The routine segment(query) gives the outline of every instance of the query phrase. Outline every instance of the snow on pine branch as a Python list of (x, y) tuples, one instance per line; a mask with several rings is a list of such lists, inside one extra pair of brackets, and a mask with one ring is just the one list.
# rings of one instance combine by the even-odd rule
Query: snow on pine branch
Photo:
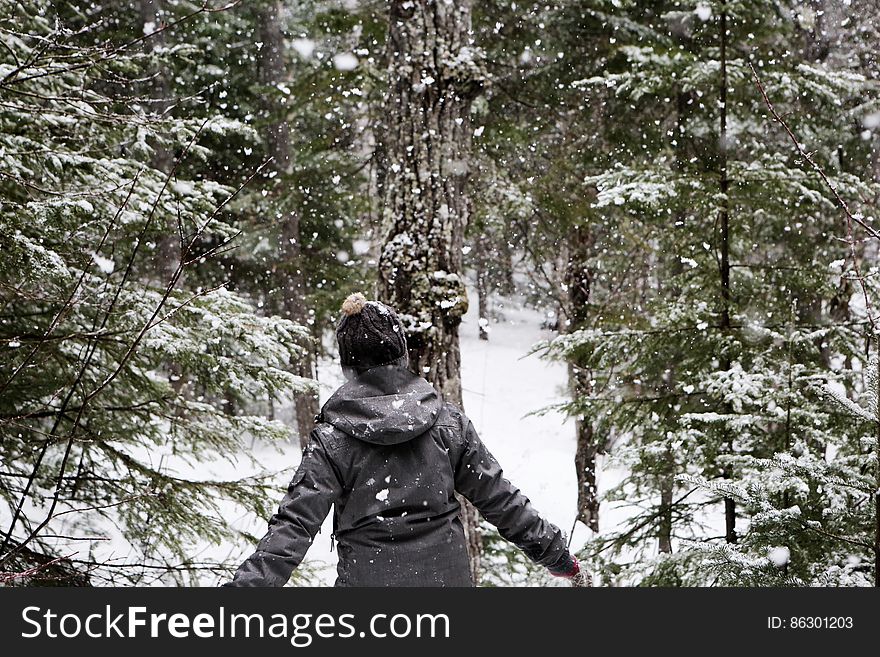
[(865, 403), (861, 404), (849, 397), (844, 387), (837, 383), (814, 384), (819, 393), (855, 418), (876, 424), (880, 421), (878, 414), (878, 407), (880, 391), (878, 387), (878, 377), (880, 377), (880, 357), (875, 353), (869, 358), (866, 368), (866, 389), (862, 396)]
[(776, 508), (757, 491), (745, 485), (739, 484), (729, 480), (710, 480), (698, 475), (680, 474), (675, 477), (676, 481), (722, 496), (736, 499), (762, 511), (771, 512)]
[(627, 204), (643, 205), (652, 208), (662, 208), (678, 195), (674, 181), (670, 181), (669, 171), (664, 169), (636, 169), (620, 166), (609, 172), (584, 178), (584, 184), (597, 187), (598, 193), (594, 206), (598, 208), (610, 206), (621, 206)]

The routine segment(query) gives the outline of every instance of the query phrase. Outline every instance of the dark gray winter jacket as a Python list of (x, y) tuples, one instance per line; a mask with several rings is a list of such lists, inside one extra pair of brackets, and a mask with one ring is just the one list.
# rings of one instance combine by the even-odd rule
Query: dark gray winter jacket
[(283, 586), (300, 563), (332, 505), (334, 509), (334, 533), (338, 548), (338, 586), (471, 586), (465, 538), (455, 491), (471, 501), (484, 517), (534, 561), (556, 572), (567, 572), (574, 566), (561, 530), (541, 518), (524, 495), (505, 478), (498, 463), (481, 442), (472, 424), (456, 406), (444, 402), (428, 382), (402, 367), (382, 366), (370, 369), (342, 385), (325, 404), (301, 464), (255, 553), (240, 566), (230, 586)]

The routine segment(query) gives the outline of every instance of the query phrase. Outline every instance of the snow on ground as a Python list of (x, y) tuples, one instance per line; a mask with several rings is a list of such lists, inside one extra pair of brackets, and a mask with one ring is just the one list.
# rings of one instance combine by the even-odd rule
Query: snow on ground
[(567, 372), (565, 364), (548, 362), (528, 353), (536, 341), (550, 339), (556, 334), (540, 327), (544, 316), (539, 312), (523, 306), (517, 299), (494, 299), (492, 310), (500, 321), (490, 323), (490, 340), (478, 340), (477, 300), (474, 296), (460, 328), (464, 409), (483, 441), (503, 467), (506, 477), (516, 484), (547, 519), (569, 532), (576, 513), (577, 484), (574, 466), (575, 442), (574, 423), (555, 410), (539, 416), (532, 413), (567, 399)]
[[(566, 364), (541, 359), (538, 354), (528, 355), (535, 343), (556, 337), (556, 332), (541, 328), (545, 315), (523, 303), (518, 297), (494, 299), (489, 312), (499, 321), (490, 323), (489, 341), (478, 339), (477, 298), (471, 294), (469, 310), (460, 328), (464, 408), (484, 442), (503, 467), (506, 477), (519, 487), (541, 514), (570, 535), (574, 526), (570, 549), (578, 552), (592, 532), (582, 523), (573, 524), (576, 515), (577, 483), (574, 461), (576, 446), (574, 421), (555, 410), (536, 416), (534, 412), (569, 400)], [(620, 503), (603, 503), (600, 516), (600, 531), (608, 531), (633, 514), (634, 510)], [(618, 484), (624, 474), (611, 468), (603, 469), (600, 456), (597, 479), (600, 492)]]

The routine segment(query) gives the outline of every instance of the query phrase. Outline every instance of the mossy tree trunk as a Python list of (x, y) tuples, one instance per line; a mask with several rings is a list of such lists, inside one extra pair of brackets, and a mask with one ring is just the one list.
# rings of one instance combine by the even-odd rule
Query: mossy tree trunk
[[(472, 41), (470, 1), (450, 3), (427, 0), (391, 1), (387, 44), (388, 89), (379, 136), (379, 173), (384, 241), (379, 263), (379, 297), (397, 309), (407, 329), (411, 368), (434, 384), (447, 401), (462, 405), (460, 365), (459, 325), (469, 303), (461, 276), (463, 239), (470, 211), (467, 187), (471, 164), (470, 150), (472, 135), (470, 107), (484, 80)], [(476, 513), (470, 505), (463, 503), (463, 519), (470, 550), (472, 573), (477, 580), (480, 557), (480, 543)]]

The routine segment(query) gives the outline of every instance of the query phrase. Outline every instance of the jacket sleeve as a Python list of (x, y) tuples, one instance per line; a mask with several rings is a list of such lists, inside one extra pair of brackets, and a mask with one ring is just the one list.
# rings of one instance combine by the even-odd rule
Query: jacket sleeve
[(567, 573), (574, 567), (575, 559), (568, 551), (564, 534), (560, 529), (542, 518), (532, 506), (528, 498), (504, 476), (501, 467), (479, 438), (473, 425), (466, 417), (462, 416), (464, 428), (461, 452), (455, 466), (455, 489), (475, 506), (484, 518), (495, 526), (503, 538), (515, 544), (534, 562), (547, 567), (554, 573)]
[(313, 430), (309, 444), (303, 454), (302, 462), (294, 475), (276, 513), (269, 521), (268, 531), (259, 543), (256, 550), (238, 569), (232, 581), (223, 585), (236, 587), (283, 586), (288, 580), (293, 570), (299, 565), (335, 501), (341, 495), (342, 485), (324, 443), (318, 437), (317, 432)]

